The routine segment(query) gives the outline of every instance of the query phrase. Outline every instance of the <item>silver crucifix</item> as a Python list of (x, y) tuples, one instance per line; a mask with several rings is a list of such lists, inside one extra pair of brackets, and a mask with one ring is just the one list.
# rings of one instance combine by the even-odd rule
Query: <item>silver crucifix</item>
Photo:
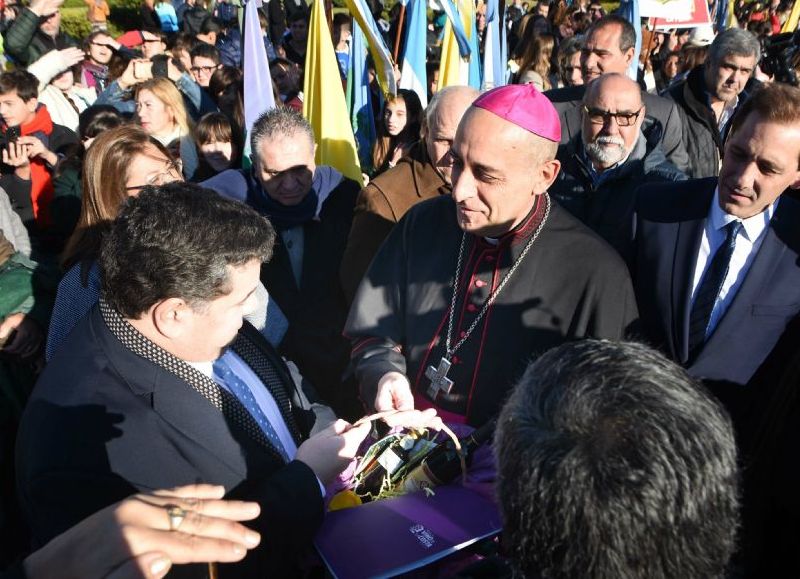
[(447, 358), (443, 357), (440, 362), (437, 369), (433, 366), (429, 366), (425, 373), (426, 377), (430, 379), (431, 383), (428, 389), (428, 394), (434, 401), (441, 391), (446, 394), (449, 394), (453, 385), (453, 381), (446, 376), (451, 366), (451, 362)]

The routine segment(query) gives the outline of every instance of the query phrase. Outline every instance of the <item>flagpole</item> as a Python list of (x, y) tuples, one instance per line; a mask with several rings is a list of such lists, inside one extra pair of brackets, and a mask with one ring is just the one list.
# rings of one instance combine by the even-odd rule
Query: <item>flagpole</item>
[(406, 10), (406, 4), (401, 4), (397, 32), (394, 45), (393, 56), (395, 63), (398, 62), (400, 43), (402, 33), (403, 29)]
[(656, 29), (657, 25), (657, 18), (653, 16), (652, 25), (652, 33), (650, 37), (644, 59), (645, 67), (646, 69), (646, 64), (650, 57), (650, 52), (651, 54), (654, 38), (657, 33)]

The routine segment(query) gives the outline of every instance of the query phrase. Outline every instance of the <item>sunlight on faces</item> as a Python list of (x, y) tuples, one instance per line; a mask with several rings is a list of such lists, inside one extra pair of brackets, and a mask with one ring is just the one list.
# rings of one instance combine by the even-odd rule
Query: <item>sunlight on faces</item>
[(427, 115), (427, 125), (423, 125), (423, 137), (426, 145), (428, 156), (431, 162), (447, 184), (451, 184), (452, 162), (450, 152), (458, 125), (467, 110), (477, 95), (477, 91), (466, 89), (462, 87), (452, 87), (444, 90), (438, 97), (433, 112)]
[(288, 135), (279, 135), (272, 139), (266, 138), (259, 143), (259, 149), (254, 156), (256, 177), (269, 197), (283, 205), (292, 206), (299, 204), (311, 190), (313, 176), (315, 169), (314, 157), (316, 145), (303, 132)]
[(59, 11), (54, 12), (54, 13), (44, 16), (40, 21), (39, 27), (42, 32), (50, 37), (54, 37), (58, 35), (60, 29), (61, 15)]
[(640, 90), (637, 84), (623, 76), (605, 76), (593, 82), (587, 90), (584, 102), (589, 111), (628, 114), (639, 113), (634, 123), (629, 126), (621, 126), (616, 119), (606, 116), (601, 124), (593, 123), (588, 113), (583, 109), (582, 122), (582, 137), (587, 155), (597, 169), (606, 169), (624, 160), (633, 148), (639, 136), (641, 126), (645, 117)]
[(730, 54), (722, 57), (720, 63), (716, 66), (709, 64), (704, 68), (705, 74), (706, 88), (713, 97), (725, 102), (732, 101), (742, 92), (753, 73), (756, 65), (755, 56), (739, 56)]
[(171, 182), (183, 180), (181, 174), (172, 167), (169, 159), (153, 145), (147, 145), (143, 153), (136, 154), (132, 159), (129, 165), (126, 180), (127, 195), (136, 196), (145, 185), (161, 185)]
[(227, 266), (228, 274), (227, 286), (228, 292), (207, 302), (192, 305), (179, 298), (171, 298), (163, 301), (153, 307), (151, 314), (160, 333), (168, 339), (167, 346), (168, 351), (182, 360), (192, 362), (206, 362), (216, 360), (228, 345), (232, 343), (242, 325), (244, 316), (254, 311), (257, 305), (256, 290), (260, 280), (261, 263), (257, 258), (237, 267)]
[(587, 38), (581, 53), (580, 59), (584, 83), (588, 83), (603, 74), (613, 72), (624, 74), (633, 58), (634, 48), (630, 48), (624, 52), (620, 50), (620, 41), (622, 33), (622, 26), (613, 23), (595, 30)]
[(88, 55), (90, 59), (97, 64), (103, 65), (107, 65), (110, 61), (113, 55), (112, 49), (109, 46), (112, 41), (111, 37), (104, 35), (97, 35), (88, 46)]
[(207, 88), (209, 85), (210, 79), (214, 72), (219, 67), (212, 59), (202, 56), (196, 56), (191, 59), (191, 69), (192, 75), (199, 86)]
[(534, 205), (536, 196), (546, 191), (556, 178), (560, 165), (554, 158), (557, 145), (533, 134), (483, 109), (474, 107), (468, 110), (458, 128), (452, 149), (453, 165), (452, 171), (453, 185), (452, 195), (457, 207), (458, 225), (466, 232), (487, 237), (497, 237), (513, 229), (529, 214)]
[(211, 141), (200, 145), (200, 151), (206, 161), (212, 169), (219, 172), (224, 170), (230, 168), (231, 160), (233, 156), (233, 144), (229, 141)]
[(746, 219), (764, 211), (771, 204), (788, 188), (800, 189), (800, 123), (786, 125), (761, 121), (757, 113), (751, 113), (740, 128), (728, 138), (719, 178), (719, 206), (726, 212), (741, 219)]
[(72, 88), (74, 84), (74, 74), (72, 69), (66, 69), (60, 73), (51, 80), (51, 84), (63, 92), (65, 92)]
[(8, 93), (0, 95), (0, 115), (7, 126), (19, 126), (32, 121), (35, 114), (39, 99), (33, 98), (27, 101), (24, 100), (18, 95), (16, 89)]
[(151, 135), (165, 135), (170, 133), (174, 130), (175, 116), (171, 109), (152, 92), (146, 89), (138, 91), (136, 98), (136, 113), (140, 124), (145, 131)]
[(400, 134), (406, 126), (407, 120), (407, 114), (405, 101), (401, 98), (396, 98), (390, 101), (387, 101), (384, 112), (384, 121), (387, 132), (391, 136), (396, 136)]

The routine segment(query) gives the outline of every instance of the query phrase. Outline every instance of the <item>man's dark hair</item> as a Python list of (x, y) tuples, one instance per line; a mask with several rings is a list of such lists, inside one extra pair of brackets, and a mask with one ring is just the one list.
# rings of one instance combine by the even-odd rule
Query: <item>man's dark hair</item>
[(213, 61), (216, 65), (220, 65), (220, 55), (219, 50), (214, 46), (203, 42), (199, 42), (190, 50), (190, 56), (192, 59), (196, 57), (204, 57)]
[(602, 17), (590, 25), (587, 29), (584, 36), (587, 40), (595, 31), (608, 26), (617, 25), (621, 27), (621, 34), (619, 44), (620, 51), (624, 52), (635, 46), (636, 42), (636, 33), (632, 24), (625, 18), (617, 14), (610, 14)]
[(216, 33), (220, 33), (222, 29), (218, 23), (209, 15), (203, 20), (197, 33), (197, 34), (201, 34), (206, 35), (212, 32)]
[(721, 577), (734, 547), (738, 516), (736, 452), (731, 421), (718, 404), (679, 367), (645, 345), (588, 340), (563, 345), (546, 353), (530, 365), (501, 411), (494, 444), (499, 464), (498, 485), (506, 537), (514, 565), (523, 577), (574, 578), (670, 578), (693, 579)]
[(38, 97), (38, 80), (33, 74), (23, 69), (16, 69), (11, 71), (5, 72), (0, 75), (0, 95), (4, 95), (16, 91), (17, 95), (25, 102)]
[(100, 257), (100, 267), (105, 298), (126, 318), (136, 319), (159, 301), (173, 297), (183, 298), (191, 307), (202, 307), (208, 302), (231, 291), (228, 266), (240, 266), (254, 259), (266, 262), (271, 256), (275, 233), (268, 220), (243, 203), (225, 199), (213, 191), (193, 184), (179, 182), (156, 187), (145, 187), (138, 196), (129, 198), (103, 241)]

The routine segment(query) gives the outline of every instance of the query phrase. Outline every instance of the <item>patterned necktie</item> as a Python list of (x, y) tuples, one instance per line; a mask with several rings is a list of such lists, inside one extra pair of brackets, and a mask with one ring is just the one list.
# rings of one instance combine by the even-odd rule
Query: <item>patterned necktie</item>
[(289, 458), (283, 445), (279, 437), (256, 400), (250, 388), (235, 374), (224, 358), (229, 354), (225, 353), (213, 363), (213, 370), (216, 377), (218, 377), (236, 397), (260, 426), (264, 434), (269, 441), (280, 453), (288, 463)]
[(725, 225), (726, 238), (715, 254), (700, 283), (690, 315), (689, 336), (689, 361), (694, 360), (701, 350), (705, 342), (710, 319), (724, 281), (728, 274), (731, 258), (735, 247), (737, 235), (743, 227), (742, 222), (737, 220)]

